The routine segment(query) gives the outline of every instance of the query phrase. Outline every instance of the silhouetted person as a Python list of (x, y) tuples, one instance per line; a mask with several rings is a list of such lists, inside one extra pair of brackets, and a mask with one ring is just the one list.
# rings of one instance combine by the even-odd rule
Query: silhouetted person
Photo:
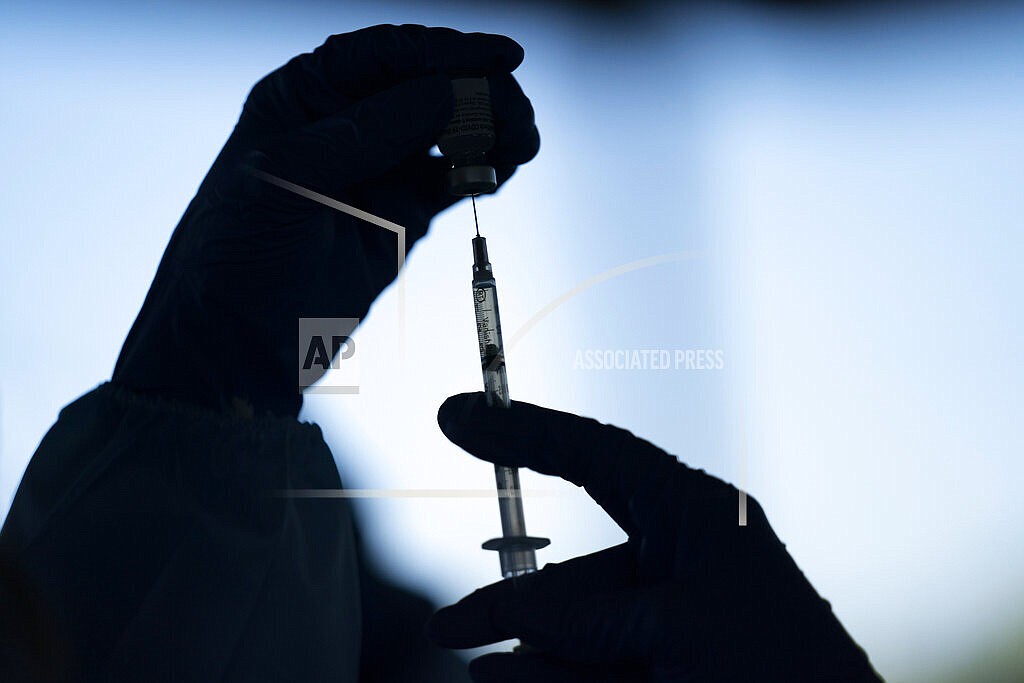
[(455, 201), (443, 188), (444, 161), (427, 154), (452, 114), (452, 73), (472, 72), (490, 77), (499, 143), (490, 157), (503, 183), (540, 145), (530, 105), (510, 74), (523, 58), (522, 47), (505, 37), (410, 26), (381, 26), (331, 38), (314, 52), (297, 57), (259, 82), (247, 98), (238, 123), (171, 237), (144, 304), (122, 350), (111, 381), (67, 406), (38, 448), (25, 472), (0, 538), (64, 628), (72, 660), (83, 680), (208, 681), (354, 681), (363, 661), (377, 664), (364, 678), (419, 680), (405, 665), (449, 673), (456, 657), (429, 644), (422, 633), (430, 605), (389, 586), (358, 565), (351, 513), (343, 503), (274, 497), (281, 489), (342, 487), (335, 464), (318, 427), (295, 420), (301, 405), (296, 358), (296, 323), (299, 317), (365, 317), (374, 299), (395, 278), (395, 235), (255, 178), (256, 167), (404, 226), (409, 247), (426, 233), (430, 219)]
[[(298, 318), (364, 318), (376, 297), (395, 278), (396, 240), (386, 231), (261, 180), (254, 170), (270, 173), (404, 226), (409, 248), (426, 233), (430, 219), (455, 201), (443, 190), (444, 161), (427, 154), (452, 114), (451, 76), (475, 73), (489, 77), (498, 143), (489, 156), (501, 183), (539, 150), (532, 107), (511, 75), (524, 56), (519, 45), (506, 37), (409, 26), (382, 26), (337, 36), (262, 79), (250, 92), (237, 125), (172, 235), (144, 305), (123, 347), (111, 380), (67, 406), (39, 446), (23, 477), (0, 538), (0, 547), (22, 569), (4, 591), (36, 598), (18, 605), (25, 624), (52, 613), (63, 659), (81, 681), (272, 681), (457, 680), (462, 668), (422, 638), (428, 603), (379, 579), (359, 559), (357, 536), (348, 506), (272, 495), (284, 489), (341, 488), (337, 469), (318, 427), (295, 420), (301, 406), (296, 355)], [(521, 635), (537, 650), (513, 657), (490, 656), (473, 664), (472, 675), (490, 680), (526, 671), (557, 680), (655, 676), (667, 680), (784, 680), (861, 680), (872, 675), (867, 660), (802, 577), (751, 502), (751, 525), (739, 530), (718, 513), (732, 489), (674, 463), (648, 444), (585, 420), (518, 404), (486, 433), (475, 432), (453, 409), (463, 398), (441, 410), (446, 434), (477, 455), (523, 464), (583, 482), (632, 537), (628, 545), (544, 570), (518, 585), (489, 588), (437, 617), (431, 633), (443, 644), (461, 646)], [(621, 451), (595, 448), (613, 437)]]

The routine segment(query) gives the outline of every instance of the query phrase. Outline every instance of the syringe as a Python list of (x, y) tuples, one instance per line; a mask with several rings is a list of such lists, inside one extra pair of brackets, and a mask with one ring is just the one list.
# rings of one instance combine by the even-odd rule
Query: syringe
[[(504, 408), (510, 407), (495, 280), (489, 260), (485, 238), (481, 237), (477, 227), (477, 235), (472, 241), (474, 259), (473, 270), (473, 291), (477, 330), (485, 393), (488, 406)], [(535, 550), (549, 545), (549, 539), (528, 536), (526, 532), (518, 469), (496, 465), (495, 470), (502, 530), (502, 537), (489, 540), (483, 544), (483, 549), (498, 550), (503, 578), (510, 578), (533, 572), (537, 570)]]

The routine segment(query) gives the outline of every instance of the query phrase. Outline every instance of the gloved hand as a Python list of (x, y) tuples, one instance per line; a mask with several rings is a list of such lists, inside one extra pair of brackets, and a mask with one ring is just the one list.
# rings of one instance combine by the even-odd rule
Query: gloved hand
[(738, 525), (738, 491), (732, 485), (682, 464), (658, 448), (624, 430), (581, 417), (514, 401), (510, 409), (489, 408), (480, 393), (452, 396), (439, 409), (438, 422), (447, 437), (473, 455), (497, 464), (530, 468), (581, 485), (629, 535), (628, 543), (559, 564), (550, 564), (534, 574), (493, 584), (436, 613), (429, 625), (429, 632), (440, 645), (456, 648), (476, 647), (517, 637), (530, 646), (526, 652), (486, 655), (470, 662), (470, 673), (475, 681), (758, 681), (878, 681), (867, 658), (808, 582), (772, 530), (757, 500), (747, 496), (747, 526)]
[(455, 201), (443, 188), (444, 160), (427, 155), (452, 114), (451, 75), (486, 74), (490, 80), (497, 141), (489, 157), (502, 183), (537, 153), (539, 142), (531, 105), (510, 73), (523, 59), (522, 47), (507, 37), (417, 26), (379, 26), (331, 37), (311, 54), (302, 54), (261, 80), (251, 91), (234, 130), (174, 232), (140, 314), (124, 346), (112, 380), (135, 389), (223, 409), (238, 400), (252, 404), (258, 413), (297, 414), (300, 407), (297, 355), (298, 317), (365, 317), (372, 302), (396, 275), (396, 235), (273, 185), (252, 174), (253, 167), (401, 225), (407, 230), (407, 248), (426, 233), (430, 219)]

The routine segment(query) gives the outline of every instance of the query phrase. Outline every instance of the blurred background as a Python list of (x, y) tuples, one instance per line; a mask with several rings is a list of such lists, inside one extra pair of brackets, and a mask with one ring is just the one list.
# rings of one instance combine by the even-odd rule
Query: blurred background
[[(528, 328), (507, 352), (512, 396), (618, 424), (756, 495), (795, 558), (884, 676), (893, 681), (1024, 680), (1024, 506), (1015, 491), (1024, 483), (1021, 330), (1024, 121), (1024, 6), (1012, 3), (635, 3), (221, 2), (6, 2), (0, 12), (0, 229), (0, 502), (4, 514), (30, 455), (62, 406), (107, 378), (176, 222), (235, 122), (248, 89), (264, 74), (334, 34), (378, 23), (417, 23), (507, 34), (525, 46), (526, 60), (516, 74), (538, 112), (542, 152), (498, 194), (478, 204), (499, 282), (506, 341), (552, 301), (609, 270)], [(472, 215), (462, 204), (441, 215), (407, 260), (404, 357), (395, 287), (384, 293), (357, 334), (360, 394), (308, 396), (303, 416), (322, 425), (348, 487), (381, 489), (490, 488), (492, 469), (448, 444), (435, 425), (436, 409), (447, 395), (480, 387), (470, 290)], [(496, 504), (488, 499), (379, 498), (355, 501), (373, 554), (392, 576), (444, 604), (499, 576), (497, 557), (478, 546), (500, 532)], [(579, 489), (528, 473), (526, 511), (530, 532), (553, 539), (539, 561), (556, 561), (616, 543), (624, 536)], [(720, 351), (721, 369), (602, 370), (580, 366), (578, 351), (648, 349)], [(614, 276), (617, 267), (666, 254), (676, 256)]]

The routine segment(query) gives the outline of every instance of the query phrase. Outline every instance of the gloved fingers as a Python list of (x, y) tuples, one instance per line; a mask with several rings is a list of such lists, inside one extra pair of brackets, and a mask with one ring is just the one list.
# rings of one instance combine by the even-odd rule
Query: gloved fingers
[(494, 611), (501, 602), (524, 600), (543, 604), (552, 599), (566, 599), (585, 600), (593, 595), (625, 588), (631, 585), (634, 575), (633, 550), (624, 544), (561, 563), (553, 563), (532, 574), (495, 583), (481, 588), (452, 605), (441, 609), (432, 617), (428, 625), (428, 635), (439, 645), (450, 648), (478, 647), (508, 639), (512, 636), (498, 627), (494, 621)]
[(380, 177), (414, 155), (424, 155), (451, 116), (452, 96), (450, 81), (446, 77), (434, 75), (410, 80), (353, 104), (340, 113), (282, 135), (263, 145), (263, 170), (302, 186), (333, 196), (349, 184)]
[(708, 476), (687, 468), (660, 449), (622, 429), (572, 414), (514, 401), (509, 409), (488, 407), (482, 393), (470, 393), (449, 397), (439, 409), (438, 420), (441, 429), (449, 439), (475, 456), (497, 464), (526, 467), (545, 474), (556, 475), (583, 487), (632, 538), (639, 532), (628, 508), (631, 496), (647, 495), (644, 487), (665, 477), (676, 479)]
[(470, 661), (468, 672), (473, 681), (479, 683), (629, 683), (649, 680), (646, 668), (636, 663), (612, 664), (583, 664), (562, 660), (542, 653), (521, 652), (517, 653), (491, 653)]
[(671, 476), (654, 477), (645, 484), (643, 495), (632, 496), (629, 501), (629, 509), (632, 520), (639, 532), (635, 537), (630, 537), (636, 552), (637, 574), (640, 581), (652, 583), (678, 576), (683, 564), (693, 560), (691, 549), (687, 547), (687, 535), (683, 532), (690, 521), (689, 506), (680, 501)]
[(663, 585), (598, 593), (584, 597), (544, 595), (542, 599), (519, 595), (514, 599), (497, 602), (492, 611), (492, 622), (495, 629), (556, 657), (584, 663), (615, 662), (635, 660), (649, 661), (663, 650), (670, 633), (677, 633), (684, 619), (676, 613), (682, 609), (682, 601), (669, 598), (667, 590), (676, 587)]
[[(376, 213), (372, 207), (378, 205), (384, 210), (404, 212), (402, 217), (380, 214), (404, 226), (425, 224), (435, 215), (457, 202), (460, 198), (449, 193), (445, 186), (444, 177), (450, 167), (450, 162), (443, 158), (432, 157), (424, 153), (412, 156), (374, 184), (380, 187), (366, 191), (381, 198), (370, 198), (365, 208)], [(539, 134), (535, 125), (532, 106), (511, 74), (504, 74), (490, 77), (496, 133), (496, 146), (488, 155), (488, 161), (494, 165), (499, 187), (510, 178), (518, 166), (531, 160), (539, 150)]]
[[(426, 153), (409, 158), (391, 171), (363, 187), (353, 188), (359, 199), (353, 198), (353, 203), (373, 213), (413, 230), (420, 225), (424, 230), (430, 220), (439, 213), (465, 198), (450, 194), (445, 185), (445, 176), (451, 166), (449, 160), (430, 156)], [(516, 167), (495, 167), (499, 187), (511, 177)], [(411, 247), (414, 240), (410, 237), (406, 244)]]
[(439, 645), (458, 648), (474, 647), (516, 638), (553, 656), (580, 662), (615, 662), (633, 659), (649, 659), (653, 653), (664, 649), (684, 620), (677, 613), (684, 607), (682, 598), (676, 595), (677, 587), (670, 583), (639, 589), (624, 574), (632, 575), (631, 568), (624, 571), (623, 562), (628, 556), (624, 546), (581, 559), (576, 567), (556, 566), (526, 577), (489, 586), (438, 612), (429, 623), (428, 634)]
[(430, 220), (438, 213), (461, 198), (451, 195), (445, 188), (445, 173), (449, 167), (444, 159), (430, 156), (426, 150), (421, 150), (378, 177), (346, 187), (347, 194), (352, 204), (373, 214), (398, 224), (407, 229), (407, 247), (411, 248), (414, 242), (425, 233)]
[(531, 103), (514, 77), (508, 73), (500, 73), (489, 76), (492, 105), (495, 121), (495, 146), (488, 154), (489, 161), (496, 166), (515, 166), (525, 164), (535, 157), (539, 150), (540, 144), (539, 132), (535, 124), (535, 114)]
[(464, 33), (446, 28), (432, 28), (416, 25), (379, 25), (344, 34), (333, 35), (311, 53), (299, 55), (263, 79), (252, 89), (243, 111), (243, 122), (262, 128), (282, 130), (333, 115), (349, 104), (395, 86), (404, 81), (433, 74), (472, 73), (486, 74), (513, 71), (523, 60), (523, 48), (512, 39), (500, 35), (479, 33)]
[(449, 28), (406, 24), (402, 25), (380, 25), (330, 37), (313, 53), (318, 56), (328, 82), (335, 88), (358, 98), (391, 86), (405, 79), (431, 73), (480, 73), (511, 72), (519, 66), (524, 56), (523, 48), (514, 40), (503, 35), (482, 33), (465, 33)]

